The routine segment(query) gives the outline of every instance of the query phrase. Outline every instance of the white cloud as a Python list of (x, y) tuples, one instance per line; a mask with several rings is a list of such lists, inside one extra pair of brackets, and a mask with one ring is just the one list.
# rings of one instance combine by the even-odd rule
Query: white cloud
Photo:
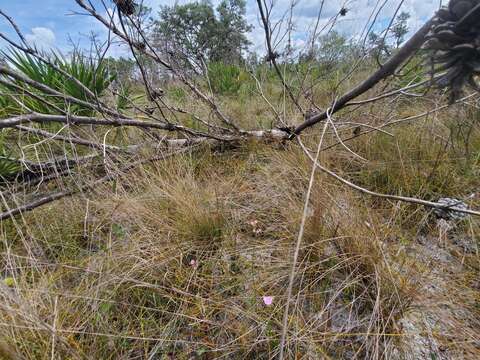
[(55, 33), (51, 29), (44, 27), (36, 27), (31, 29), (31, 33), (25, 35), (26, 40), (31, 46), (35, 46), (39, 49), (47, 50), (54, 47), (56, 39)]

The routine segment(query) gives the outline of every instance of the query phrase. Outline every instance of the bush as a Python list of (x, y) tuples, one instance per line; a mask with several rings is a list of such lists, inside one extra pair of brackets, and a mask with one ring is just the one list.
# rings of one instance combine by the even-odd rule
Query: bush
[[(81, 87), (64, 75), (60, 73), (51, 66), (41, 61), (30, 54), (11, 49), (8, 53), (3, 54), (14, 70), (25, 75), (31, 79), (58, 91), (84, 101), (93, 100)], [(98, 62), (86, 57), (78, 52), (74, 52), (69, 59), (60, 54), (54, 54), (50, 57), (50, 61), (67, 73), (77, 79), (97, 96), (101, 96), (116, 77), (109, 73), (105, 61)], [(93, 110), (85, 106), (74, 104), (67, 104), (63, 98), (48, 97), (48, 101), (57, 107), (72, 114), (85, 116), (92, 115)], [(55, 108), (29, 96), (25, 96), (20, 101), (29, 109), (39, 112), (53, 114), (59, 113)], [(0, 115), (11, 115), (24, 113), (25, 109), (8, 97), (2, 97)], [(15, 84), (33, 93), (39, 93), (33, 88), (16, 80)], [(14, 88), (2, 85), (0, 89), (2, 93), (17, 92)]]
[(250, 88), (252, 84), (250, 75), (245, 71), (239, 67), (234, 65), (228, 65), (218, 62), (214, 62), (209, 64), (208, 68), (210, 84), (213, 92), (217, 94), (230, 95), (238, 94), (240, 90), (245, 91), (245, 87)]

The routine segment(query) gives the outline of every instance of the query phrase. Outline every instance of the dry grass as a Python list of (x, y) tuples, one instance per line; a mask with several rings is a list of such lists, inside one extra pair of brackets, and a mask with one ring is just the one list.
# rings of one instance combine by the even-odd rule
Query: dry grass
[[(311, 165), (296, 144), (281, 146), (252, 143), (225, 152), (203, 149), (129, 172), (113, 184), (106, 184), (92, 193), (57, 202), (34, 212), (0, 224), (0, 236), (4, 282), (1, 286), (0, 313), (0, 357), (7, 359), (196, 359), (270, 359), (277, 356), (288, 276)], [(317, 173), (294, 283), (294, 304), (289, 317), (286, 358), (319, 359), (404, 359), (429, 349), (424, 358), (479, 358), (478, 336), (480, 307), (478, 240), (478, 220), (470, 218), (449, 233), (441, 235), (429, 211), (417, 206), (390, 203), (362, 196)], [(394, 128), (395, 138), (373, 133), (349, 143), (354, 150), (371, 161), (363, 163), (338, 146), (322, 153), (321, 163), (373, 190), (434, 199), (443, 196), (466, 196), (478, 190), (480, 131), (475, 123), (467, 146), (455, 124), (447, 118), (456, 112), (473, 122), (476, 115), (453, 109), (433, 118)], [(342, 114), (348, 122), (376, 115), (370, 123), (378, 125), (383, 118), (410, 116), (411, 104), (401, 104), (392, 115), (384, 105), (366, 111)], [(254, 99), (247, 112), (232, 104), (230, 112), (246, 124), (261, 115), (260, 100)], [(468, 251), (454, 242), (461, 238), (472, 246)], [(274, 296), (272, 306), (265, 305), (262, 296)], [(308, 146), (315, 147), (316, 135), (307, 136)], [(416, 106), (415, 113), (432, 105), (427, 103)], [(480, 205), (478, 195), (471, 204)]]

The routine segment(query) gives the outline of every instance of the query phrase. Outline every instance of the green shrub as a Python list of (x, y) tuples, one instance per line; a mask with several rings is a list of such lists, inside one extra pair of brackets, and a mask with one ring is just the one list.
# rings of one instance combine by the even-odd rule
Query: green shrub
[(212, 91), (217, 94), (228, 95), (233, 95), (238, 94), (241, 89), (243, 93), (246, 91), (245, 86), (253, 85), (250, 75), (238, 66), (232, 65), (228, 65), (218, 62), (213, 62), (208, 65), (209, 79)]
[[(75, 82), (59, 72), (50, 65), (46, 64), (30, 54), (12, 49), (7, 53), (2, 53), (13, 69), (33, 80), (60, 92), (85, 101), (94, 100)], [(102, 96), (104, 92), (110, 85), (115, 78), (108, 70), (106, 62), (93, 60), (78, 52), (74, 52), (68, 60), (64, 55), (54, 53), (49, 56), (49, 60), (61, 69), (78, 80), (97, 96)], [(85, 116), (92, 115), (92, 109), (78, 104), (67, 104), (63, 98), (57, 98), (49, 96), (47, 100), (55, 106), (72, 114)], [(53, 114), (58, 113), (57, 109), (29, 96), (24, 96), (19, 100), (28, 108), (34, 111)], [(26, 110), (7, 96), (3, 96), (0, 102), (2, 109), (0, 115), (4, 116), (24, 113)], [(17, 85), (37, 95), (42, 95), (39, 91), (16, 80)], [(0, 89), (1, 93), (19, 92), (2, 84)]]

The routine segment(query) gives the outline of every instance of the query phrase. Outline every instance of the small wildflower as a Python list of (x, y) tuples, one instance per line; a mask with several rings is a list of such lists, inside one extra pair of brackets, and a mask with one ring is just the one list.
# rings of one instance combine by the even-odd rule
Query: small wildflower
[(266, 306), (271, 306), (273, 303), (274, 297), (272, 296), (263, 296), (263, 301)]
[(195, 259), (191, 259), (190, 262), (190, 266), (195, 267), (197, 266), (197, 263)]
[(253, 220), (249, 222), (249, 224), (252, 228), (252, 231), (253, 235), (257, 236), (262, 234), (263, 232), (263, 231), (259, 225), (259, 222), (257, 220)]

